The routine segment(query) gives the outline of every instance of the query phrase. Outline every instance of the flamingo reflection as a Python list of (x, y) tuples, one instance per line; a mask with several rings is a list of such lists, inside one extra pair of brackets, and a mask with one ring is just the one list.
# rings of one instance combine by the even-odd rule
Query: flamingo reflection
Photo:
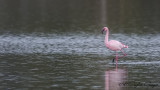
[(123, 83), (127, 77), (127, 71), (124, 69), (119, 69), (121, 68), (117, 69), (117, 65), (115, 69), (113, 69), (105, 71), (105, 90), (122, 90), (122, 86), (121, 88), (120, 83)]

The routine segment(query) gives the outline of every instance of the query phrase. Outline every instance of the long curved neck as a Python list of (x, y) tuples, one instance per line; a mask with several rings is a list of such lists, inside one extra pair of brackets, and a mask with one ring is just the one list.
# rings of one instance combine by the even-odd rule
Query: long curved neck
[(106, 31), (105, 42), (106, 44), (108, 42), (109, 32), (108, 28)]

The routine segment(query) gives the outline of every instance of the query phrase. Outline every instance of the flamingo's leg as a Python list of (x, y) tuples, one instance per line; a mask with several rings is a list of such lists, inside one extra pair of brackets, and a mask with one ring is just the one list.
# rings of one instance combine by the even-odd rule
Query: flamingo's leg
[(126, 56), (126, 52), (125, 54), (122, 50), (120, 50), (123, 54), (123, 56), (119, 56), (118, 58), (122, 58), (122, 57)]
[(117, 58), (118, 60), (117, 53), (115, 50), (115, 58), (114, 57), (112, 62), (114, 63), (114, 61), (116, 58), (116, 65), (117, 63)]
[(116, 55), (117, 55), (115, 50), (115, 58), (114, 57), (112, 62), (114, 63), (114, 60), (116, 59)]
[(117, 59), (120, 58), (124, 57), (125, 55), (126, 57), (126, 53), (125, 53), (121, 50), (120, 50), (123, 54), (123, 56), (117, 56), (117, 52), (115, 50), (115, 55), (116, 55), (112, 62), (114, 62), (115, 58), (116, 59), (116, 63), (117, 63)]
[(117, 66), (117, 61), (118, 57), (117, 56), (117, 52), (115, 50), (116, 60), (116, 64)]

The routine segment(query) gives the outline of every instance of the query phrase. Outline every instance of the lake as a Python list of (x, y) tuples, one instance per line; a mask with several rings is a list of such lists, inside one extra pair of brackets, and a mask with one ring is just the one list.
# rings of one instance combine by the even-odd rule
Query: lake
[[(0, 89), (7, 90), (80, 90), (151, 90), (160, 90), (160, 71), (160, 31), (159, 32), (160, 25), (160, 11), (159, 1), (133, 0), (81, 0), (77, 1), (73, 0), (21, 0), (0, 0), (0, 73)], [(117, 40), (130, 47), (129, 48), (121, 49), (128, 55), (123, 58), (118, 59), (118, 65), (116, 66), (112, 61), (115, 56), (115, 52), (107, 49), (104, 44), (105, 34), (100, 33), (104, 26), (108, 26), (110, 31), (109, 36), (109, 40)], [(123, 53), (118, 52), (119, 57)]]

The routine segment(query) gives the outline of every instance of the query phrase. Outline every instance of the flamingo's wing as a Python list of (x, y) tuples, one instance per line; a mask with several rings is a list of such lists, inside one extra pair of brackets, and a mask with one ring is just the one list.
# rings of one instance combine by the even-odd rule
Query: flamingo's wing
[(120, 42), (115, 40), (113, 40), (109, 41), (107, 44), (106, 42), (106, 47), (112, 50), (121, 50), (119, 49), (123, 48), (123, 46)]

